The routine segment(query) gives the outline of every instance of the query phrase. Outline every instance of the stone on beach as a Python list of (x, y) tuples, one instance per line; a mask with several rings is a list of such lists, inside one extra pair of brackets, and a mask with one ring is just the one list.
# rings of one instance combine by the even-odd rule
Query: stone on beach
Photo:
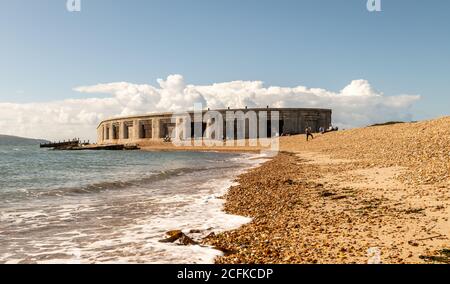
[(165, 233), (169, 236), (169, 238), (161, 240), (158, 242), (167, 243), (173, 243), (177, 241), (178, 241), (179, 244), (184, 245), (197, 245), (198, 243), (191, 238), (186, 235), (180, 230), (172, 230)]

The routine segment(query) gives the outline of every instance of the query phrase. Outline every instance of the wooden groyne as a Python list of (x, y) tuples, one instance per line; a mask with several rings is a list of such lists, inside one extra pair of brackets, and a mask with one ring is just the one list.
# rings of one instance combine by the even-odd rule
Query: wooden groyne
[(94, 145), (89, 145), (74, 147), (70, 147), (66, 149), (60, 149), (63, 150), (70, 150), (74, 151), (85, 150), (139, 150), (140, 148), (136, 145), (113, 144), (111, 145), (102, 145), (92, 144)]
[(82, 142), (78, 139), (72, 139), (74, 140), (54, 142), (40, 144), (40, 148), (50, 148), (56, 150), (78, 151), (85, 150), (136, 150), (141, 149), (135, 144), (117, 144), (103, 145), (91, 144), (87, 141)]
[(40, 144), (40, 148), (59, 148), (76, 147), (80, 145), (81, 145), (80, 140), (78, 139), (72, 139), (74, 140), (54, 142), (44, 143)]

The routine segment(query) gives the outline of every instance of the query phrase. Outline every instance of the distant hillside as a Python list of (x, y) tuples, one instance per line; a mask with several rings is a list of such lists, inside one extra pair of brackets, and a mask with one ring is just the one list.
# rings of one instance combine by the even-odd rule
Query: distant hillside
[[(369, 126), (369, 127), (386, 126), (390, 125), (401, 124), (405, 123), (407, 122), (399, 121), (389, 121), (389, 122), (374, 124)], [(418, 121), (410, 121), (412, 122), (408, 122), (411, 123), (415, 123)]]
[(48, 142), (48, 141), (40, 139), (34, 139), (18, 137), (14, 136), (4, 135), (0, 135), (0, 145), (15, 145), (19, 146), (26, 145), (39, 145), (37, 144)]

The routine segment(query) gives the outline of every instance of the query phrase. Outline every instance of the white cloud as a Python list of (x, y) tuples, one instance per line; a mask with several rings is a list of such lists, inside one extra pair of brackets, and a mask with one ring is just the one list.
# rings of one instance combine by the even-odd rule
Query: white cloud
[(171, 75), (166, 80), (158, 79), (158, 87), (144, 84), (140, 85), (125, 82), (102, 84), (91, 86), (81, 86), (74, 89), (79, 92), (94, 94), (108, 94), (112, 96), (105, 98), (71, 99), (46, 103), (34, 103), (22, 104), (0, 103), (0, 133), (32, 137), (39, 137), (51, 139), (64, 139), (76, 137), (94, 140), (96, 136), (96, 127), (101, 120), (109, 117), (171, 111), (181, 111), (192, 109), (194, 103), (201, 103), (206, 107), (213, 109), (221, 108), (264, 107), (268, 105), (272, 107), (306, 107), (329, 108), (333, 109), (333, 123), (344, 128), (361, 126), (391, 120), (411, 120), (410, 107), (421, 97), (410, 95), (386, 96), (382, 93), (377, 91), (365, 80), (355, 80), (338, 93), (318, 88), (309, 88), (301, 86), (292, 88), (275, 86), (265, 87), (262, 81), (236, 81), (203, 86), (187, 85), (181, 75)]

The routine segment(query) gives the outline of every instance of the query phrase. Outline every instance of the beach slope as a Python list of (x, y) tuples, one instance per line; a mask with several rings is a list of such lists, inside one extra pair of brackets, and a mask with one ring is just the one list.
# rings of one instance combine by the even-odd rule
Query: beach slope
[(281, 138), (281, 153), (261, 166), (242, 175), (238, 179), (239, 185), (232, 187), (226, 196), (225, 210), (229, 213), (251, 217), (253, 221), (237, 230), (226, 232), (209, 239), (209, 243), (226, 251), (226, 255), (217, 259), (217, 263), (442, 263), (450, 262), (450, 160), (450, 116), (430, 121), (370, 127), (317, 135), (307, 143), (304, 135)]

